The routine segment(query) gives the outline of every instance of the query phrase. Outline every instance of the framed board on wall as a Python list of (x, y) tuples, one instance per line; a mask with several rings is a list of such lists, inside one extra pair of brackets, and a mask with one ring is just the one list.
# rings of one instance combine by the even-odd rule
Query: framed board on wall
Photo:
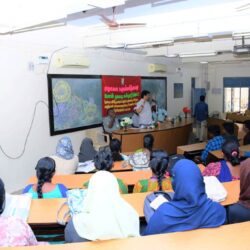
[(142, 77), (141, 80), (142, 87), (140, 88), (143, 90), (147, 90), (151, 92), (151, 95), (152, 99), (156, 100), (157, 102), (158, 107), (162, 108), (167, 109), (167, 78), (165, 77)]
[[(50, 134), (55, 135), (77, 131), (102, 126), (103, 119), (102, 115), (103, 108), (102, 77), (97, 75), (64, 75), (48, 74), (48, 88), (49, 110)], [(161, 77), (141, 77), (141, 87), (136, 95), (140, 95), (140, 90), (146, 89), (151, 92), (152, 99), (157, 100), (158, 107), (167, 109), (167, 95), (166, 91), (167, 87), (167, 78)], [(124, 92), (123, 95), (128, 96), (135, 94), (131, 89), (131, 93)], [(124, 87), (132, 88), (133, 86), (129, 83), (127, 87), (124, 83)], [(129, 79), (135, 77), (126, 77)]]
[(56, 135), (91, 128), (97, 127), (102, 125), (102, 99), (101, 78), (100, 76), (86, 75), (56, 75), (50, 74), (48, 77), (48, 87), (49, 109), (50, 133), (52, 135)]

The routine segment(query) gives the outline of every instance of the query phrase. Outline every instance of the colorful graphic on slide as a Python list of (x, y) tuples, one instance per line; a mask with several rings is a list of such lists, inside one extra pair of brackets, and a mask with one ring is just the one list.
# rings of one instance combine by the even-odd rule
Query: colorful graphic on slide
[(52, 80), (53, 102), (54, 128), (55, 131), (76, 128), (84, 126), (88, 126), (94, 124), (98, 124), (102, 122), (101, 109), (102, 111), (101, 94), (101, 79), (73, 78), (55, 78)]

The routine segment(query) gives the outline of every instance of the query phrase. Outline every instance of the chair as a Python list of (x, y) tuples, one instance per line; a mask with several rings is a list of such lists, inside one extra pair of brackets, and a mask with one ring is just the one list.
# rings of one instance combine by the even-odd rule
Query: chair
[(94, 129), (92, 129), (86, 130), (85, 135), (86, 133), (86, 137), (88, 137), (92, 139), (94, 145), (97, 150), (101, 147), (103, 147), (108, 146), (110, 142), (110, 138), (109, 134), (106, 133), (102, 131), (97, 131), (98, 128)]

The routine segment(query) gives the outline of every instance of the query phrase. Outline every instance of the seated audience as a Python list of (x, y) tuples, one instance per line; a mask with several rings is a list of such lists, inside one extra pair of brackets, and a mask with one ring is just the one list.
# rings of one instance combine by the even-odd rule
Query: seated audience
[(119, 193), (119, 188), (115, 176), (107, 171), (99, 171), (92, 176), (89, 183), (89, 186), (86, 197), (84, 201), (84, 212), (75, 215), (71, 221), (67, 225), (65, 229), (65, 239), (67, 243), (75, 242), (116, 239), (139, 236), (139, 217), (136, 211), (126, 201), (122, 199)]
[(8, 247), (27, 246), (42, 245), (49, 244), (44, 242), (39, 242), (37, 241), (35, 236), (30, 227), (26, 222), (18, 218), (12, 216), (10, 217), (5, 217), (1, 216), (4, 210), (5, 206), (5, 189), (3, 181), (0, 178), (0, 247)]
[(120, 127), (119, 122), (116, 116), (115, 110), (112, 108), (111, 108), (107, 110), (107, 114), (108, 114), (103, 120), (103, 127), (105, 132), (111, 134), (112, 134), (113, 131), (119, 129)]
[(80, 148), (80, 151), (78, 155), (79, 161), (79, 162), (83, 162), (91, 160), (93, 160), (97, 152), (94, 148), (92, 139), (88, 138), (84, 138), (82, 141)]
[(239, 152), (239, 148), (238, 144), (239, 143), (234, 140), (232, 141), (226, 141), (222, 146), (222, 151), (224, 155), (225, 160), (222, 160), (218, 162), (208, 164), (204, 171), (202, 172), (203, 176), (216, 176), (220, 182), (226, 182), (239, 179), (240, 173), (240, 168), (239, 164), (240, 164)]
[(124, 159), (122, 155), (121, 154), (121, 142), (117, 139), (113, 139), (110, 141), (110, 145), (109, 145), (112, 155), (112, 157), (114, 162), (119, 161), (123, 161)]
[(248, 157), (248, 159), (241, 163), (240, 174), (240, 195), (238, 203), (235, 204), (228, 207), (228, 219), (229, 223), (237, 223), (246, 221), (250, 221), (250, 160)]
[[(100, 149), (98, 153), (96, 154), (94, 158), (94, 162), (95, 166), (98, 171), (103, 170), (107, 171), (111, 171), (111, 170), (113, 166), (113, 160), (111, 152), (109, 148), (105, 147), (101, 149)], [(119, 183), (120, 192), (125, 194), (128, 193), (128, 188), (126, 184), (121, 179), (117, 179), (118, 185)], [(82, 185), (86, 188), (88, 188), (89, 182), (87, 182)]]
[(42, 198), (60, 198), (67, 197), (66, 192), (67, 192), (67, 188), (62, 184), (52, 184), (51, 182), (53, 177), (55, 173), (55, 162), (52, 158), (48, 157), (46, 157), (39, 160), (36, 167), (36, 175), (38, 180), (38, 184), (31, 184), (27, 186), (26, 187), (23, 191), (23, 193), (31, 193), (33, 199)]
[(234, 123), (232, 122), (226, 122), (222, 124), (223, 128), (223, 129), (222, 133), (225, 141), (234, 141), (239, 144), (238, 138), (235, 136), (234, 132), (235, 128), (234, 127)]
[(246, 134), (243, 140), (243, 145), (247, 145), (250, 144), (250, 120), (246, 120), (244, 123), (244, 129), (246, 133)]
[(201, 228), (210, 228), (217, 227), (225, 223), (226, 219), (226, 212), (224, 207), (218, 203), (208, 199), (205, 190), (205, 185), (199, 168), (192, 161), (184, 159), (177, 162), (173, 169), (173, 176), (172, 185), (175, 192), (174, 195), (173, 200), (169, 202), (165, 202), (158, 207), (150, 219), (147, 227), (144, 233), (145, 235), (158, 234), (191, 230)]
[(147, 179), (141, 180), (137, 183), (135, 184), (133, 192), (150, 192), (157, 191), (168, 190), (172, 189), (171, 181), (170, 178), (165, 176), (166, 175), (169, 159), (168, 155), (165, 151), (161, 150), (156, 150), (152, 152), (151, 159), (149, 165), (152, 171), (153, 175), (149, 180)]
[(75, 155), (74, 154), (72, 143), (69, 137), (62, 137), (58, 142), (56, 149), (56, 155), (50, 156), (50, 157), (54, 159), (56, 164), (56, 173), (57, 175), (64, 174), (74, 174), (78, 166), (78, 157)]
[(224, 139), (220, 134), (220, 127), (217, 125), (212, 125), (208, 127), (208, 138), (209, 140), (203, 152), (202, 151), (201, 160), (205, 163), (206, 163), (209, 152), (212, 151), (221, 149), (223, 142), (224, 144)]

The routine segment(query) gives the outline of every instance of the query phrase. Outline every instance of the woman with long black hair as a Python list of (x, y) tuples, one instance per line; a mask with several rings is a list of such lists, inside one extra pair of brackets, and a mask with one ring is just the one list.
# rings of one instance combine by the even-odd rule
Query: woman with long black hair
[(66, 197), (66, 193), (67, 189), (63, 184), (55, 184), (51, 183), (53, 177), (55, 173), (55, 162), (52, 158), (48, 157), (44, 157), (39, 160), (36, 167), (37, 184), (31, 184), (26, 187), (23, 191), (23, 193), (31, 193), (33, 198), (37, 199), (44, 198), (59, 198)]

